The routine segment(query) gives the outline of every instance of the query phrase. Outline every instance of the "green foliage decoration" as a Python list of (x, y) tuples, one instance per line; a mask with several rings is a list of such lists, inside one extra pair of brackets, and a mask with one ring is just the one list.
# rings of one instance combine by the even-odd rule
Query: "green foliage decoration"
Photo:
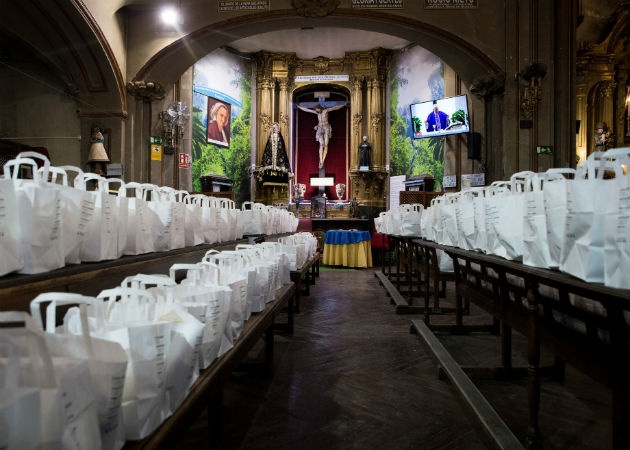
[(201, 191), (200, 177), (207, 174), (216, 174), (225, 175), (232, 179), (236, 198), (236, 202), (239, 206), (250, 198), (250, 179), (248, 173), (251, 157), (251, 79), (247, 74), (247, 69), (239, 73), (239, 77), (236, 81), (240, 88), (243, 107), (239, 115), (232, 118), (231, 127), (230, 147), (226, 148), (207, 143), (206, 134), (206, 129), (202, 121), (202, 111), (197, 108), (193, 108), (192, 148), (193, 152), (192, 175), (194, 191)]
[(468, 123), (467, 122), (467, 116), (464, 110), (460, 109), (456, 111), (451, 115), (451, 122), (458, 122), (464, 124)]
[(414, 125), (414, 132), (421, 132), (422, 130), (422, 120), (419, 118), (415, 116), (412, 116), (412, 121)]
[[(444, 169), (444, 142), (442, 137), (435, 137), (420, 139), (412, 139), (408, 133), (408, 126), (406, 118), (398, 113), (397, 106), (399, 101), (398, 97), (400, 81), (398, 76), (394, 75), (390, 79), (390, 175), (404, 175), (411, 176), (425, 174), (431, 174), (436, 180), (436, 186), (442, 184)], [(421, 123), (420, 118), (413, 118), (415, 129), (420, 129), (415, 121), (417, 119)]]

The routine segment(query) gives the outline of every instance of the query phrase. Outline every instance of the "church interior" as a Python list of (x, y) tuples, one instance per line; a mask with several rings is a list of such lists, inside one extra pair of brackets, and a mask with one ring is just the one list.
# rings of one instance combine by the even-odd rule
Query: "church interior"
[(0, 29), (0, 349), (0, 449), (178, 449), (629, 449), (630, 445), (630, 6), (629, 0), (24, 0), (4, 1)]

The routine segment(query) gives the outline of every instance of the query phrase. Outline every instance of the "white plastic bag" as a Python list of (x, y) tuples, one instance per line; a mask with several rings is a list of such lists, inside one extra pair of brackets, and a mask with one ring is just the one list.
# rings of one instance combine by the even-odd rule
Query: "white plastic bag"
[[(87, 361), (92, 385), (96, 399), (101, 440), (104, 450), (118, 450), (125, 444), (125, 437), (121, 405), (128, 360), (127, 356), (120, 344), (92, 337), (89, 330), (87, 310), (87, 305), (94, 303), (94, 298), (70, 293), (45, 293), (38, 296), (30, 304), (31, 314), (40, 331), (44, 331), (44, 326), (41, 320), (40, 304), (50, 302), (46, 308), (45, 338), (51, 355), (58, 357), (66, 357)], [(68, 310), (62, 327), (55, 329), (57, 307), (64, 305), (79, 305)]]
[[(616, 179), (623, 176), (621, 165), (600, 160), (602, 152), (594, 152), (578, 168), (575, 179), (570, 185), (567, 200), (567, 214), (564, 243), (560, 269), (587, 282), (604, 283), (605, 279), (605, 255), (604, 251), (607, 211), (616, 207), (613, 203), (616, 196), (617, 186)], [(609, 169), (615, 172), (615, 179), (604, 179), (604, 172)]]
[(567, 206), (567, 192), (572, 180), (566, 180), (565, 175), (574, 177), (576, 173), (574, 169), (549, 169), (545, 174), (543, 190), (547, 231), (547, 239), (549, 250), (549, 267), (555, 269), (559, 268), (564, 244), (566, 221), (568, 211)]
[(232, 342), (231, 328), (227, 325), (230, 314), (231, 289), (218, 285), (218, 273), (208, 275), (204, 266), (200, 264), (174, 264), (169, 271), (171, 280), (175, 281), (177, 272), (181, 270), (187, 270), (187, 277), (174, 288), (174, 298), (179, 303), (191, 314), (204, 324), (204, 329), (199, 354), (200, 369), (208, 367), (219, 355), (222, 348), (226, 351), (231, 348)]
[(85, 188), (89, 180), (98, 183), (97, 190), (88, 192), (94, 198), (94, 212), (87, 224), (84, 238), (82, 242), (80, 255), (82, 261), (98, 261), (114, 259), (118, 259), (118, 208), (115, 197), (109, 195), (108, 190), (108, 183), (104, 178), (94, 174), (88, 173), (78, 176), (75, 180), (75, 187)]
[(20, 363), (19, 386), (38, 389), (40, 405), (39, 411), (30, 411), (36, 428), (32, 429), (34, 435), (39, 435), (37, 448), (84, 449), (101, 449), (101, 443), (98, 419), (97, 406), (87, 362), (67, 357), (53, 357), (50, 352), (44, 335), (30, 328), (10, 328), (3, 330), (19, 345), (21, 354), (28, 357), (30, 364)]
[[(24, 152), (19, 154), (17, 158), (6, 163), (4, 167), (5, 178), (12, 179), (15, 193), (15, 209), (9, 213), (18, 214), (21, 249), (25, 263), (19, 273), (30, 274), (45, 272), (65, 266), (65, 255), (62, 236), (63, 224), (61, 197), (58, 190), (44, 180), (48, 179), (49, 161), (45, 156), (34, 152)], [(26, 165), (31, 167), (33, 179), (18, 179), (20, 165)], [(43, 172), (38, 171), (36, 158), (44, 162)]]
[(419, 204), (408, 204), (400, 206), (402, 215), (400, 232), (400, 236), (420, 237), (421, 233), (421, 219), (423, 211), (423, 205)]
[[(243, 235), (254, 235), (263, 234), (262, 213), (260, 209), (254, 209), (254, 202), (243, 202), (241, 212), (244, 228)], [(246, 209), (249, 204), (251, 209)]]
[(118, 184), (120, 188), (116, 191), (115, 200), (117, 219), (117, 228), (118, 232), (117, 239), (117, 256), (121, 257), (124, 253), (126, 247), (128, 234), (136, 232), (137, 222), (129, 222), (129, 200), (126, 195), (126, 189), (124, 181), (118, 178), (106, 178), (107, 190), (110, 195), (112, 195), (111, 184)]
[(2, 371), (4, 376), (0, 378), (0, 448), (10, 450), (35, 450), (39, 446), (41, 438), (41, 409), (40, 398), (38, 389), (31, 387), (24, 387), (19, 385), (20, 365), (20, 351), (17, 343), (7, 335), (0, 333), (0, 349), (5, 348), (7, 356), (5, 363), (0, 365), (6, 367)]
[(606, 212), (605, 233), (604, 283), (608, 286), (623, 289), (630, 289), (630, 176), (629, 172), (630, 164), (630, 148), (619, 148), (606, 151), (603, 156), (604, 160), (617, 163), (620, 168), (614, 181), (613, 196), (608, 199), (608, 207)]
[[(125, 246), (124, 251), (124, 255), (135, 255), (149, 253), (154, 251), (154, 243), (152, 223), (152, 214), (147, 203), (143, 198), (143, 193), (142, 186), (138, 183), (127, 183), (124, 187), (125, 191), (124, 195), (128, 201), (128, 226)], [(130, 197), (128, 193), (131, 188), (135, 191), (135, 195)]]
[(0, 258), (0, 276), (23, 268), (24, 262), (24, 255), (21, 240), (19, 221), (19, 215), (17, 211), (17, 207), (14, 183), (11, 179), (0, 178), (0, 254), (2, 254), (2, 258)]
[(169, 349), (172, 324), (170, 322), (149, 320), (147, 316), (156, 300), (147, 291), (128, 288), (116, 288), (103, 291), (98, 296), (94, 307), (96, 326), (91, 335), (104, 339), (119, 343), (127, 353), (129, 359), (123, 395), (122, 407), (126, 438), (132, 440), (142, 439), (155, 430), (167, 417), (169, 409), (166, 399), (166, 365)]
[(524, 206), (523, 215), (524, 220), (523, 227), (523, 264), (537, 267), (548, 268), (551, 263), (551, 256), (549, 250), (547, 223), (543, 190), (544, 174), (536, 174), (528, 179), (526, 186), (524, 197), (525, 202)]
[(204, 223), (204, 212), (202, 207), (197, 204), (194, 197), (189, 195), (185, 195), (183, 200), (186, 212), (185, 217), (185, 246), (187, 247), (200, 245), (200, 244), (204, 243), (206, 234), (210, 227), (210, 223)]
[(199, 374), (199, 355), (204, 326), (198, 319), (186, 311), (186, 307), (180, 302), (177, 293), (177, 284), (169, 276), (139, 274), (132, 277), (126, 277), (121, 286), (134, 288), (147, 289), (150, 285), (156, 288), (148, 290), (156, 299), (155, 309), (153, 313), (153, 319), (157, 321), (164, 321), (172, 323), (169, 349), (166, 366), (166, 400), (171, 413), (175, 411), (184, 400), (190, 387)]

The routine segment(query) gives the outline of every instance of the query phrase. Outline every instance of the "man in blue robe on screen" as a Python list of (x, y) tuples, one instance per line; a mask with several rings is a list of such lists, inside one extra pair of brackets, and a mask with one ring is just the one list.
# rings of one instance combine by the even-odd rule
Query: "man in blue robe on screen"
[(446, 129), (449, 125), (449, 117), (445, 112), (439, 111), (436, 99), (433, 102), (433, 111), (429, 114), (427, 118), (426, 123), (427, 132), (438, 131), (442, 131)]

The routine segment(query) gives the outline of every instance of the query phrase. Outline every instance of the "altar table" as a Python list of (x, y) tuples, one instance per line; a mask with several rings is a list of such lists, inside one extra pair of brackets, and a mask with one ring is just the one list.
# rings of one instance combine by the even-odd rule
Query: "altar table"
[(325, 234), (323, 263), (329, 265), (339, 265), (349, 267), (356, 267), (363, 268), (372, 267), (371, 238), (369, 231), (341, 230), (328, 230)]

